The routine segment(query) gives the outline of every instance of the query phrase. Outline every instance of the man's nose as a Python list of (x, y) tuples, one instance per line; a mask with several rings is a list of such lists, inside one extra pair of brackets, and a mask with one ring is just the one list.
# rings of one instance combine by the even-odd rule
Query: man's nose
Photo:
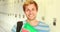
[(30, 10), (29, 13), (32, 14), (32, 10)]

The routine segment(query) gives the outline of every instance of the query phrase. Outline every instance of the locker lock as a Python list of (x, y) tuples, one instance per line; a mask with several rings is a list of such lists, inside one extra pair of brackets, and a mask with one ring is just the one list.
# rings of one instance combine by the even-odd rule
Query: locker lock
[(56, 26), (56, 18), (53, 18), (53, 26)]

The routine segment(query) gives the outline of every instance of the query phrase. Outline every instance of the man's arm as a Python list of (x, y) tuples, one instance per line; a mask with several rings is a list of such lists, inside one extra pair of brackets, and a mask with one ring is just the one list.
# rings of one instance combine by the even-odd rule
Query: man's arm
[(16, 32), (16, 25), (14, 25), (12, 29), (12, 32)]

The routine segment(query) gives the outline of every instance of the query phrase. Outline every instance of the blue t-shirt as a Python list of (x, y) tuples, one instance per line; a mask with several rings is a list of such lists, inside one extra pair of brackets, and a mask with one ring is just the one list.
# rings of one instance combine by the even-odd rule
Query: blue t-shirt
[(35, 26), (33, 27), (39, 31), (37, 32), (50, 32), (50, 30), (49, 25), (45, 24), (45, 23), (40, 21), (37, 26)]
[[(50, 30), (49, 25), (45, 24), (45, 23), (40, 21), (37, 26), (34, 26), (35, 29), (39, 32), (50, 32)], [(13, 29), (12, 27), (12, 32), (16, 32), (16, 26), (18, 25), (14, 25)], [(23, 24), (22, 28), (23, 28), (25, 23), (27, 22), (25, 21), (23, 21)]]

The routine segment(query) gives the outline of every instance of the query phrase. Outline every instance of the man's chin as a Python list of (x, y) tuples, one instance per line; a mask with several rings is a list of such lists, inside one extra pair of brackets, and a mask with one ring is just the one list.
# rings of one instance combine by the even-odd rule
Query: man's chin
[(34, 20), (34, 18), (29, 18), (29, 20)]

